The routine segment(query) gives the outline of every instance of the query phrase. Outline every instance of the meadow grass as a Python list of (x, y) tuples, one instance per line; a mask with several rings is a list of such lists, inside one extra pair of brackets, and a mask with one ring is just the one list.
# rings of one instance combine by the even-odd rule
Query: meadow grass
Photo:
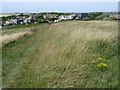
[[(3, 72), (3, 87), (20, 88), (66, 88), (70, 87), (85, 88), (117, 88), (118, 86), (118, 38), (118, 33), (117, 22), (107, 21), (68, 21), (66, 22), (62, 22), (50, 25), (45, 24), (41, 26), (37, 27), (39, 26), (34, 27), (34, 33), (30, 35), (25, 35), (22, 37), (3, 46), (2, 49), (2, 62), (3, 68), (2, 66)], [(91, 63), (91, 61), (96, 60), (101, 57), (106, 60), (108, 65), (106, 70), (101, 71), (101, 69), (95, 64)]]

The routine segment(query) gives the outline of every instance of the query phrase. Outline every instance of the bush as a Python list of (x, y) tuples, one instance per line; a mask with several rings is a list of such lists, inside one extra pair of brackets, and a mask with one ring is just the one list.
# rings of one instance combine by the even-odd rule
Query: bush
[(58, 20), (60, 18), (49, 18), (50, 21)]
[(37, 23), (46, 23), (48, 21), (37, 21)]
[(10, 26), (14, 24), (11, 23), (9, 24), (5, 25), (7, 26)]

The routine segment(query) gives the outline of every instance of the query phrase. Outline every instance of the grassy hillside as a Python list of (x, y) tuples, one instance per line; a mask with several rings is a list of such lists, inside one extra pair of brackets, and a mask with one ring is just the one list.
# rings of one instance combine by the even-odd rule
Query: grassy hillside
[[(34, 27), (33, 34), (29, 35), (25, 35), (14, 41), (10, 43), (3, 46), (3, 58), (2, 56), (3, 62), (3, 87), (29, 88), (49, 88), (62, 87), (67, 88), (67, 87), (90, 88), (113, 88), (118, 87), (118, 51), (117, 43), (118, 45), (117, 38), (117, 22), (104, 21), (66, 21), (68, 22), (63, 22), (55, 24), (49, 25), (45, 24), (39, 27)], [(103, 63), (106, 65), (101, 66), (100, 67), (99, 63)]]

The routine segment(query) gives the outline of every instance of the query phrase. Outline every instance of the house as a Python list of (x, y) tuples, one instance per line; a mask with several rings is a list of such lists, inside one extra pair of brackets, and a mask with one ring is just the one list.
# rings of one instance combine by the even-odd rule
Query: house
[(120, 15), (115, 15), (115, 18), (118, 20), (120, 20)]
[(53, 14), (49, 17), (54, 18), (58, 18), (60, 17), (56, 14)]
[(81, 17), (79, 16), (74, 16), (73, 19), (81, 19)]
[(75, 14), (71, 14), (69, 15), (72, 20), (76, 15)]
[(88, 13), (80, 13), (79, 15), (80, 19), (86, 18), (87, 17), (88, 19)]
[(88, 13), (81, 13), (79, 14), (74, 16), (73, 19), (90, 19)]
[(17, 24), (21, 24), (21, 20), (19, 19), (17, 19)]
[(10, 21), (5, 21), (5, 25), (10, 24)]
[(10, 23), (15, 24), (17, 24), (17, 19), (12, 19), (11, 18)]
[(24, 19), (24, 23), (28, 23), (29, 20), (28, 19)]
[(61, 18), (56, 14), (47, 14), (42, 16), (44, 17), (42, 18)]
[(35, 15), (30, 15), (30, 17), (23, 19), (22, 19), (24, 23), (36, 22)]
[(20, 24), (23, 24), (24, 22), (24, 20), (22, 19), (20, 19)]
[(42, 17), (46, 18), (51, 18), (51, 14), (47, 14)]
[(26, 18), (25, 22), (31, 23), (29, 22), (31, 22), (31, 18), (29, 17), (30, 18)]
[(72, 19), (74, 18), (75, 14), (71, 14), (69, 15), (61, 15), (60, 18), (61, 20)]
[(31, 15), (29, 19), (30, 19), (30, 22), (36, 22), (35, 15)]
[(9, 18), (8, 20), (3, 22), (4, 25), (7, 25), (11, 23)]
[(46, 15), (43, 15), (43, 18), (47, 18)]
[(15, 24), (17, 24), (17, 19), (8, 19), (8, 20), (3, 22), (4, 25)]
[(66, 17), (63, 15), (61, 15), (60, 18), (60, 20), (66, 20)]

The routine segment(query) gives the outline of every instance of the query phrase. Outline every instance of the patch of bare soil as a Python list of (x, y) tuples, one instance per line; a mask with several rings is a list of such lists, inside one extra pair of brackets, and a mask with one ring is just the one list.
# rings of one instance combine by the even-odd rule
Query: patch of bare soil
[(17, 39), (20, 37), (21, 37), (27, 34), (31, 34), (31, 32), (18, 32), (20, 33), (16, 33), (8, 35), (1, 35), (0, 38), (0, 42), (1, 42), (0, 46), (4, 45)]

